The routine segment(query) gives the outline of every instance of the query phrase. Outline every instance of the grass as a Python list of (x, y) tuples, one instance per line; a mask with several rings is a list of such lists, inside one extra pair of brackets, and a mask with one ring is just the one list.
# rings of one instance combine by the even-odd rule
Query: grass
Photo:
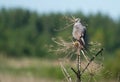
[[(57, 61), (52, 61), (40, 59), (34, 58), (24, 58), (20, 59), (8, 58), (0, 58), (0, 75), (4, 75), (17, 76), (19, 77), (24, 76), (30, 76), (38, 78), (45, 78), (53, 80), (59, 80), (63, 79), (63, 75), (61, 71)], [(49, 82), (51, 80), (47, 81)]]
[[(64, 80), (64, 75), (63, 75), (58, 61), (54, 60), (48, 60), (36, 58), (17, 58), (19, 59), (14, 58), (0, 57), (0, 78), (1, 82), (21, 82), (22, 79), (22, 82), (62, 82), (63, 78)], [(111, 66), (108, 61), (108, 63), (106, 63), (106, 67), (107, 66), (105, 70), (102, 70), (104, 71), (95, 76), (96, 80), (100, 81), (101, 78), (103, 80), (100, 82), (106, 82), (106, 80), (110, 79), (109, 82), (116, 82), (115, 80), (111, 80), (112, 75), (109, 74), (108, 75), (106, 70)], [(85, 74), (83, 77), (83, 81), (86, 82), (87, 82), (88, 76)], [(73, 74), (69, 68), (68, 71), (72, 74), (70, 75), (74, 76), (74, 72)], [(116, 71), (113, 69), (112, 69), (112, 70)], [(119, 66), (118, 64), (117, 66)], [(112, 66), (111, 68), (113, 68)]]

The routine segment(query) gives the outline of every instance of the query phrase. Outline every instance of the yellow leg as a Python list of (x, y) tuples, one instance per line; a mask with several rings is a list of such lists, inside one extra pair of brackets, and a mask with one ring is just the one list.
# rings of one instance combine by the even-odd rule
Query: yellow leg
[(73, 41), (73, 45), (76, 47), (79, 47), (79, 43), (80, 42), (76, 41), (74, 43)]

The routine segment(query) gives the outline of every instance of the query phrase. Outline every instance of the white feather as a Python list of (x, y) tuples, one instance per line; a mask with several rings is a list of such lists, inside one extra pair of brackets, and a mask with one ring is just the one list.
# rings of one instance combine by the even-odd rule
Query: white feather
[(81, 39), (83, 43), (84, 45), (85, 43), (84, 38), (83, 37), (85, 33), (86, 29), (86, 27), (81, 24), (80, 19), (76, 18), (78, 19), (75, 19), (75, 22), (73, 26), (73, 30), (72, 34), (73, 36), (76, 40), (80, 40), (81, 37), (83, 39)]

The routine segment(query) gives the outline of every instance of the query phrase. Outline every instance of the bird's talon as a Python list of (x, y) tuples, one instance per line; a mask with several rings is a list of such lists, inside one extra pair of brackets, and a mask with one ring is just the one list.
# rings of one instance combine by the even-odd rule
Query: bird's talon
[(73, 45), (76, 47), (80, 46), (79, 45), (79, 43), (80, 42), (77, 41), (73, 42)]

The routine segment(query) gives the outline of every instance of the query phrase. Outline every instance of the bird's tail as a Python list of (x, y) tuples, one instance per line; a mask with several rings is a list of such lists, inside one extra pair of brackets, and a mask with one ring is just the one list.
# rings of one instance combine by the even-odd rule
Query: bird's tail
[(82, 47), (83, 51), (87, 51), (85, 52), (90, 53), (89, 49), (87, 47), (83, 37), (81, 37), (79, 41), (79, 42)]
[(80, 45), (84, 48), (85, 48), (85, 42), (82, 36), (78, 41), (79, 41)]

